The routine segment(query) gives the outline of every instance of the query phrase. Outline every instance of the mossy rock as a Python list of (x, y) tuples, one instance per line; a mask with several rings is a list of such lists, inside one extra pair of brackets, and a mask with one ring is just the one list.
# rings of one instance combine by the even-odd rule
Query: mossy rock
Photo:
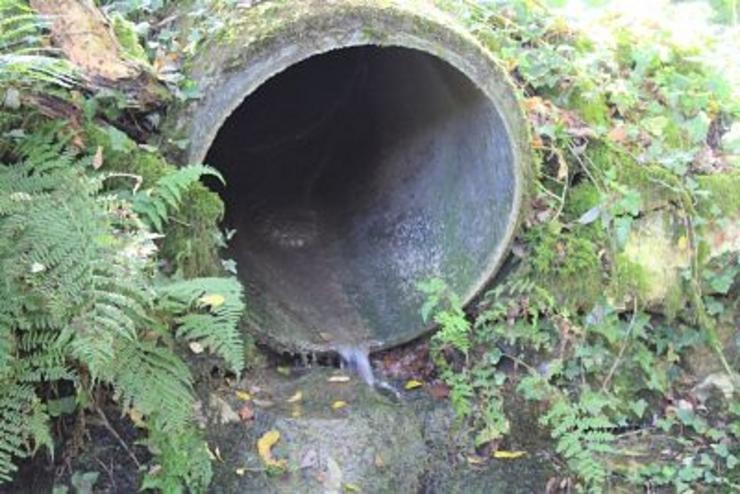
[[(257, 401), (249, 404), (255, 411), (254, 420), (246, 425), (240, 422), (209, 426), (208, 433), (211, 448), (218, 447), (223, 461), (214, 464), (215, 473), (211, 491), (222, 493), (260, 492), (283, 493), (363, 492), (418, 492), (427, 463), (426, 447), (422, 435), (422, 422), (412, 408), (402, 403), (394, 403), (354, 376), (347, 382), (329, 382), (329, 378), (337, 373), (334, 369), (313, 370), (303, 377), (293, 378), (271, 375), (253, 378), (269, 395), (271, 405), (262, 407), (256, 403), (265, 404), (263, 394), (256, 395)], [(280, 439), (271, 449), (272, 457), (285, 466), (267, 468), (256, 447), (258, 440), (268, 431), (280, 432)], [(233, 397), (225, 396), (236, 409), (244, 404)], [(302, 395), (300, 399), (295, 398), (298, 391)]]
[[(180, 210), (172, 215), (173, 219), (166, 227), (164, 232), (165, 236), (160, 245), (162, 255), (172, 263), (174, 269), (187, 277), (213, 275), (221, 272), (218, 251), (220, 244), (220, 236), (218, 224), (224, 214), (224, 205), (219, 197), (202, 184), (198, 183), (191, 186), (184, 194)], [(132, 174), (141, 178), (141, 189), (153, 187), (158, 179), (176, 170), (175, 166), (169, 163), (156, 151), (140, 147), (124, 133), (112, 127), (90, 124), (84, 129), (91, 149), (101, 148), (103, 157), (103, 170), (112, 172)], [(131, 179), (121, 177), (122, 181)]]

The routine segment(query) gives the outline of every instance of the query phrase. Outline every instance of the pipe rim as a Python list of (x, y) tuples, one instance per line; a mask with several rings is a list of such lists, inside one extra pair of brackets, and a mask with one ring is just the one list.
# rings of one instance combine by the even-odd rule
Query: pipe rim
[[(361, 46), (396, 47), (417, 50), (431, 55), (449, 64), (479, 89), (492, 104), (501, 118), (511, 151), (514, 182), (513, 198), (505, 232), (496, 249), (492, 251), (481, 275), (460, 298), (464, 306), (470, 304), (494, 277), (503, 263), (526, 211), (533, 172), (529, 128), (519, 102), (517, 89), (508, 74), (485, 48), (451, 18), (436, 9), (416, 11), (412, 9), (383, 7), (374, 2), (359, 7), (353, 2), (329, 5), (332, 14), (327, 18), (326, 8), (308, 9), (305, 13), (280, 24), (264, 37), (246, 45), (250, 48), (248, 56), (230, 62), (226, 79), (222, 80), (213, 75), (223, 71), (225, 67), (209, 64), (207, 55), (193, 62), (192, 76), (206, 83), (203, 89), (204, 97), (183, 113), (193, 120), (189, 123), (191, 139), (185, 154), (188, 162), (202, 162), (227, 119), (258, 88), (290, 67), (312, 57), (343, 49)], [(337, 351), (331, 343), (319, 344), (307, 341), (296, 342), (277, 337), (253, 322), (247, 324), (258, 337), (274, 348), (287, 351), (322, 353)], [(369, 342), (369, 351), (378, 351), (407, 343), (433, 330), (436, 324), (423, 325), (421, 319), (417, 330), (400, 332), (382, 342)], [(281, 54), (277, 63), (266, 63), (277, 53)], [(182, 115), (177, 114), (176, 127), (181, 127)], [(207, 111), (215, 103), (217, 111)]]

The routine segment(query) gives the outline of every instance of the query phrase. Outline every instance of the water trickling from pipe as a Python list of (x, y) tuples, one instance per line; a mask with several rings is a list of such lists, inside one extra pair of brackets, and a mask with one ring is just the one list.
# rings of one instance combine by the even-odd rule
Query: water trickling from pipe
[(402, 399), (402, 395), (396, 388), (386, 381), (376, 379), (369, 358), (369, 353), (367, 349), (356, 347), (341, 347), (337, 349), (342, 361), (342, 366), (357, 374), (365, 382), (372, 387), (390, 392), (398, 400)]

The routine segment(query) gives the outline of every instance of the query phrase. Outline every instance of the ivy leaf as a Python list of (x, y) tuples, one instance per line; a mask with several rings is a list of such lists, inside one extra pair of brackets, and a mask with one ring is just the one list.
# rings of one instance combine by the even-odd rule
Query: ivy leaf
[(597, 220), (601, 213), (602, 209), (600, 205), (599, 205), (592, 208), (582, 215), (577, 221), (579, 224), (586, 225), (591, 223)]
[(638, 418), (642, 418), (647, 407), (647, 402), (642, 398), (637, 401), (630, 403), (630, 407), (635, 414), (636, 414)]

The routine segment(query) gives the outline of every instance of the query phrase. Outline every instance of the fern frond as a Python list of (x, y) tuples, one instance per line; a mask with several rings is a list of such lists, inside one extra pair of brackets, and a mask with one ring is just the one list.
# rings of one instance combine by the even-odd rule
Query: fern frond
[(175, 321), (177, 325), (176, 336), (189, 341), (197, 341), (221, 356), (233, 371), (239, 374), (244, 367), (244, 347), (238, 324), (245, 310), (242, 286), (235, 278), (197, 278), (190, 280), (173, 282), (160, 288), (158, 306), (164, 310), (177, 315)]
[(120, 394), (125, 407), (132, 406), (146, 415), (154, 417), (163, 430), (168, 432), (184, 430), (190, 421), (194, 403), (191, 386), (191, 376), (188, 368), (178, 356), (170, 350), (153, 342), (118, 339), (115, 346), (114, 359), (102, 377), (113, 385)]
[(196, 182), (203, 176), (213, 176), (224, 182), (223, 178), (219, 172), (213, 168), (205, 165), (197, 164), (183, 167), (157, 180), (155, 187), (135, 194), (132, 202), (134, 211), (151, 227), (157, 231), (161, 231), (171, 212), (179, 209), (183, 193), (188, 187)]
[(14, 458), (24, 458), (28, 456), (41, 446), (46, 446), (51, 450), (53, 446), (47, 423), (48, 419), (43, 406), (30, 385), (10, 381), (0, 382), (0, 483), (11, 480), (10, 475), (17, 469), (13, 462)]

